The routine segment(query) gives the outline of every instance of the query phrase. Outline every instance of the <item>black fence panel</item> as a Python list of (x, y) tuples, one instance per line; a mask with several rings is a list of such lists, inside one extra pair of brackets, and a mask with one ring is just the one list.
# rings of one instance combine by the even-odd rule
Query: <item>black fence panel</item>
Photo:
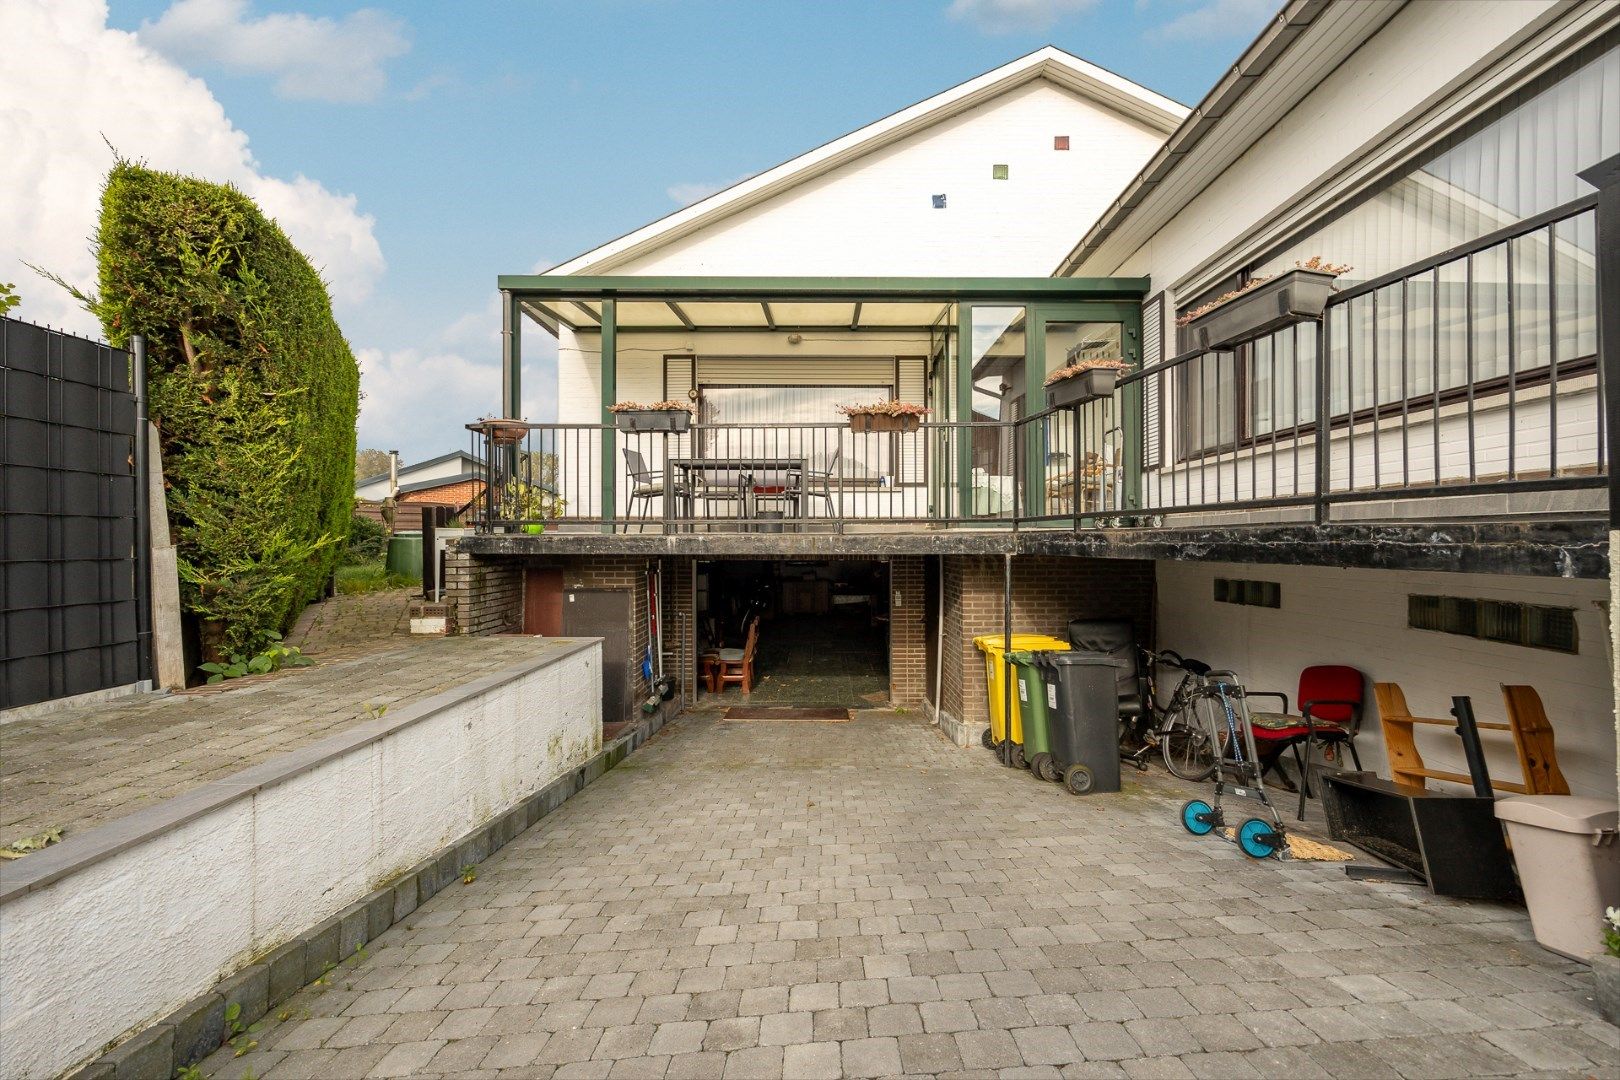
[(144, 597), (139, 597), (142, 505), (135, 450), (138, 411), (129, 353), (86, 339), (8, 318), (0, 320), (0, 616), (0, 710), (130, 684), (146, 677), (143, 645)]

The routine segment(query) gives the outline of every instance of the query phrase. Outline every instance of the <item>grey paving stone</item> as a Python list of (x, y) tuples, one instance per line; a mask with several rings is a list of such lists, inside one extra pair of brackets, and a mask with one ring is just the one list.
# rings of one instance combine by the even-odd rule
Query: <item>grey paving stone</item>
[(799, 1078), (803, 1080), (839, 1080), (844, 1075), (840, 1045), (836, 1042), (815, 1042), (784, 1047), (783, 1066), (784, 1076)]
[(898, 1075), (902, 1070), (898, 1039), (892, 1038), (867, 1038), (841, 1042), (841, 1054), (843, 1074), (848, 1077), (885, 1077)]

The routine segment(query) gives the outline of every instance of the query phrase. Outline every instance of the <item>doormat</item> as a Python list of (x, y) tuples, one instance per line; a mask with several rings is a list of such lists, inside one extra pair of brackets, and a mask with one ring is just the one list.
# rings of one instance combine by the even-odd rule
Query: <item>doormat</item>
[(728, 708), (722, 719), (729, 721), (774, 721), (849, 722), (852, 714), (848, 708), (810, 708), (733, 706)]

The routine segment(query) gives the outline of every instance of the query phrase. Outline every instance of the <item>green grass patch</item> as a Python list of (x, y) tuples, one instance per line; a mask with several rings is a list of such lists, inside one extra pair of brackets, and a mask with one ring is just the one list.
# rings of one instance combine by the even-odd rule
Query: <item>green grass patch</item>
[(400, 574), (388, 572), (384, 563), (379, 562), (337, 567), (335, 573), (337, 591), (341, 594), (350, 595), (405, 588), (418, 583)]

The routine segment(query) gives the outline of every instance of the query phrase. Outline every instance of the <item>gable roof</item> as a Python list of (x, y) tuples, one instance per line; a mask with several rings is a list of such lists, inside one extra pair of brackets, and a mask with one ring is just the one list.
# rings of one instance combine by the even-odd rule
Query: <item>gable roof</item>
[[(423, 469), (439, 465), (460, 458), (465, 462), (467, 472), (477, 461), (466, 451), (456, 450), (434, 458), (408, 465), (401, 465), (398, 470), (398, 475), (402, 481), (406, 477)], [(389, 478), (387, 471), (355, 481), (355, 489), (359, 489)], [(435, 485), (453, 481), (442, 481), (436, 479), (430, 482)], [(407, 486), (401, 483), (401, 491)]]
[(570, 275), (602, 272), (761, 203), (789, 189), (1036, 80), (1043, 78), (1167, 136), (1179, 126), (1189, 109), (1175, 101), (1054, 46), (1048, 45), (734, 184), (729, 187), (553, 267), (547, 274)]

